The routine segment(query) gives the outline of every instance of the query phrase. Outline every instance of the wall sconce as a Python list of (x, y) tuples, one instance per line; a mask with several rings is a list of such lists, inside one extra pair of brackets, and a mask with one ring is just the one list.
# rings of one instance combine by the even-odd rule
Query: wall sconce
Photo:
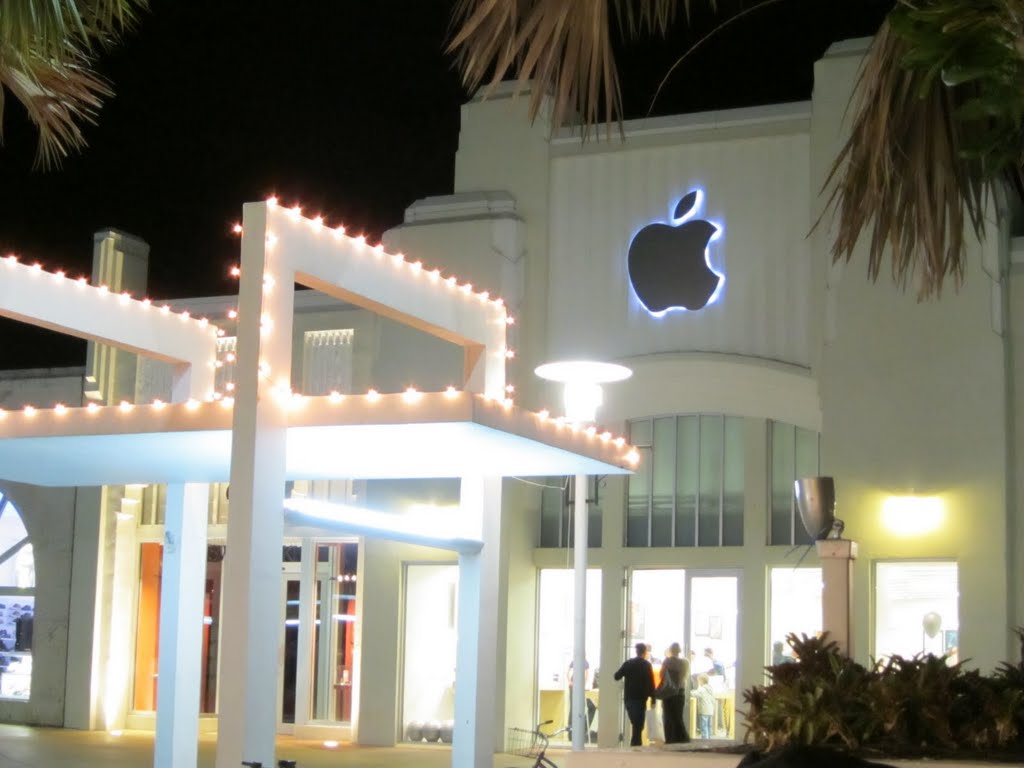
[(938, 496), (928, 497), (911, 496), (888, 496), (882, 504), (882, 523), (889, 532), (899, 536), (916, 536), (931, 533), (939, 529), (944, 521), (945, 512), (943, 500)]

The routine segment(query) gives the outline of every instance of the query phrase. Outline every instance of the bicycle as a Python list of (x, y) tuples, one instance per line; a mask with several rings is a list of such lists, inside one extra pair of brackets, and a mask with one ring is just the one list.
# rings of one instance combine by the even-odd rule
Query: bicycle
[(551, 739), (563, 733), (568, 732), (568, 728), (562, 728), (551, 734), (546, 734), (540, 729), (544, 726), (552, 724), (552, 719), (540, 723), (532, 730), (512, 727), (508, 729), (506, 753), (529, 758), (535, 758), (532, 768), (557, 768), (556, 764), (546, 757), (546, 750)]

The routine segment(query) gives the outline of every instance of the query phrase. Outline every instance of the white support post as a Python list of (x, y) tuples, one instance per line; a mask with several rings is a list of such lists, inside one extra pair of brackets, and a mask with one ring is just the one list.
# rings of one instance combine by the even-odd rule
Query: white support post
[(817, 553), (822, 566), (823, 585), (822, 604), (822, 628), (839, 647), (839, 652), (851, 658), (854, 654), (853, 615), (853, 562), (857, 557), (858, 551), (857, 542), (844, 539), (817, 540), (816, 545)]
[(458, 616), (458, 635), (452, 763), (453, 768), (475, 768), (492, 764), (496, 745), (496, 712), (498, 625), (498, 594), (500, 574), (501, 477), (462, 477), (460, 495), (463, 513), (480, 521), (483, 546), (479, 553), (459, 555)]
[(236, 397), (234, 407), (229, 517), (225, 561), (222, 660), (216, 768), (238, 768), (243, 760), (274, 766), (277, 687), (279, 602), (276, 598), (280, 591), (288, 395), (290, 381), (294, 275), (281, 263), (269, 237), (266, 203), (244, 205), (236, 374)]
[(195, 768), (198, 760), (198, 710), (202, 664), (201, 658), (207, 535), (208, 485), (191, 483), (167, 485), (165, 527), (162, 559), (156, 730), (154, 768)]
[[(202, 663), (202, 647), (209, 497), (209, 485), (200, 483), (168, 484), (166, 495), (161, 581), (156, 731), (154, 749), (154, 768), (194, 768), (198, 760), (199, 707)], [(210, 359), (175, 366), (172, 382), (172, 401), (183, 402), (191, 397), (200, 398), (213, 388), (213, 354)]]
[(582, 751), (589, 736), (589, 728), (586, 705), (586, 674), (587, 670), (586, 649), (586, 587), (588, 535), (587, 494), (588, 479), (586, 475), (575, 475), (574, 517), (574, 607), (573, 618), (574, 626), (573, 685), (571, 690), (572, 724), (572, 751)]

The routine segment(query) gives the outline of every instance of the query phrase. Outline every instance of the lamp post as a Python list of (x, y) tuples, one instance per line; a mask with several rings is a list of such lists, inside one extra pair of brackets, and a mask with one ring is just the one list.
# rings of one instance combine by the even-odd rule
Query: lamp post
[[(575, 475), (574, 512), (574, 625), (573, 682), (571, 690), (571, 716), (572, 750), (583, 751), (589, 732), (585, 694), (586, 668), (586, 583), (588, 536), (587, 493), (587, 475)], [(603, 402), (602, 384), (626, 379), (632, 375), (631, 369), (621, 365), (595, 361), (575, 360), (546, 363), (535, 368), (535, 374), (544, 379), (563, 384), (566, 417), (575, 424), (585, 424), (594, 422), (597, 409)]]

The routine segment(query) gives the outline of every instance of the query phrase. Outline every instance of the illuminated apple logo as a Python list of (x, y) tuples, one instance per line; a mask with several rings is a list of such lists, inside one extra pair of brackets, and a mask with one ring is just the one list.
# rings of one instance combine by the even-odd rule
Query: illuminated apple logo
[(683, 197), (676, 207), (673, 224), (654, 223), (642, 228), (633, 239), (629, 247), (627, 264), (630, 281), (638, 298), (647, 311), (653, 315), (660, 316), (671, 310), (700, 310), (715, 299), (725, 279), (710, 267), (707, 256), (707, 246), (720, 232), (719, 226), (705, 220), (689, 220), (699, 207), (703, 197), (700, 190), (693, 190)]

